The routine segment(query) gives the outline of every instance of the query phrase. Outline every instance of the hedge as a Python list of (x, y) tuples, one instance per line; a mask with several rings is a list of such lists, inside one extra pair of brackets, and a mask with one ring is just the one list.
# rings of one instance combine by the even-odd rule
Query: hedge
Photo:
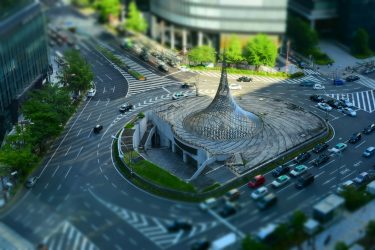
[(146, 77), (138, 72), (134, 70), (130, 69), (129, 68), (128, 73), (138, 80), (146, 80)]

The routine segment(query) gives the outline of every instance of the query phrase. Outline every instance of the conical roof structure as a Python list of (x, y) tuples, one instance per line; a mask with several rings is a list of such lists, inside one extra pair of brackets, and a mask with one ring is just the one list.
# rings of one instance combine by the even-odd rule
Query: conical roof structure
[(252, 136), (259, 130), (261, 124), (261, 120), (257, 116), (250, 112), (244, 110), (236, 103), (231, 94), (229, 89), (227, 76), (225, 56), (224, 57), (221, 74), (220, 83), (213, 101), (205, 108), (192, 113), (183, 119), (183, 125), (186, 130), (192, 133), (205, 138), (213, 140), (233, 140), (253, 137)]

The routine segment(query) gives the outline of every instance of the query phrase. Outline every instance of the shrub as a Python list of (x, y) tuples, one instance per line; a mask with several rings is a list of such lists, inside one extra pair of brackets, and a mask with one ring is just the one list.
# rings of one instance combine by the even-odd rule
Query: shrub
[(139, 112), (141, 113), (138, 113), (138, 118), (141, 119), (145, 117), (145, 114), (143, 112)]
[(296, 72), (290, 75), (290, 78), (296, 78), (305, 76), (304, 72), (299, 71), (297, 72)]
[(146, 80), (145, 76), (134, 70), (130, 69), (129, 68), (128, 73), (138, 80)]
[(326, 65), (330, 64), (334, 62), (328, 55), (320, 51), (319, 49), (315, 48), (316, 49), (312, 50), (310, 54), (312, 55), (314, 59), (316, 64), (321, 65)]

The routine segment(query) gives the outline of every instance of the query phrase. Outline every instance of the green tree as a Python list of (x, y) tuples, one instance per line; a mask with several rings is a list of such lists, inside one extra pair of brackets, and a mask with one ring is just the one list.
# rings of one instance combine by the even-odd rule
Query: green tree
[(349, 248), (345, 242), (341, 241), (340, 241), (336, 243), (335, 246), (335, 250), (349, 250)]
[(72, 0), (72, 4), (79, 7), (88, 7), (92, 5), (93, 4), (93, 0)]
[(346, 208), (352, 211), (360, 207), (370, 200), (371, 199), (369, 195), (367, 193), (360, 190), (358, 190), (354, 187), (347, 187), (342, 193), (342, 195), (345, 199), (345, 204)]
[(298, 249), (302, 249), (301, 243), (302, 244), (306, 238), (306, 235), (304, 231), (304, 223), (306, 222), (307, 218), (305, 214), (301, 211), (298, 210), (293, 213), (290, 223), (293, 237), (294, 244), (295, 242), (298, 248)]
[(211, 63), (215, 62), (215, 58), (216, 54), (215, 50), (212, 47), (205, 45), (197, 47), (196, 47), (191, 50), (188, 54), (189, 61), (194, 63), (196, 64)]
[(374, 246), (375, 244), (375, 220), (371, 220), (366, 227), (366, 232), (365, 239), (367, 243), (367, 245), (372, 246)]
[(130, 2), (129, 7), (128, 16), (125, 23), (125, 28), (130, 30), (143, 33), (147, 31), (148, 25), (148, 24), (142, 14), (138, 9), (136, 4), (134, 0)]
[(226, 50), (226, 59), (228, 63), (233, 64), (237, 64), (243, 61), (242, 52), (241, 42), (238, 36), (234, 36), (234, 35), (230, 37), (229, 44)]
[(98, 0), (95, 2), (95, 6), (96, 8), (99, 12), (99, 21), (104, 23), (107, 22), (108, 22), (110, 14), (111, 15), (115, 17), (118, 17), (121, 8), (119, 0)]
[(268, 250), (269, 248), (269, 247), (262, 243), (257, 241), (250, 236), (247, 235), (242, 241), (242, 250)]
[(277, 56), (277, 47), (275, 43), (267, 36), (263, 34), (259, 34), (248, 42), (244, 49), (244, 54), (245, 58), (249, 64), (254, 65), (258, 69), (262, 65), (273, 67), (275, 64)]
[(313, 50), (314, 50), (318, 43), (318, 36), (317, 32), (310, 27), (308, 23), (297, 17), (289, 16), (287, 24), (287, 34), (291, 41), (292, 47), (299, 52), (307, 56), (307, 55), (311, 54)]
[(287, 224), (279, 224), (275, 230), (272, 235), (272, 238), (270, 242), (273, 247), (272, 249), (276, 248), (280, 250), (285, 250), (290, 248), (291, 238), (291, 234), (289, 228)]
[(367, 57), (371, 55), (373, 53), (372, 52), (369, 47), (369, 36), (366, 30), (362, 28), (359, 28), (356, 32), (353, 39), (351, 49), (352, 54), (357, 57)]

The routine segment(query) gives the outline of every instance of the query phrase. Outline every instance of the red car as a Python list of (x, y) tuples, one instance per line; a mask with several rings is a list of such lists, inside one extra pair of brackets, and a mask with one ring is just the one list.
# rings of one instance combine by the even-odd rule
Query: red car
[(248, 187), (253, 188), (257, 188), (264, 184), (266, 179), (265, 178), (263, 175), (259, 175), (255, 176), (253, 180), (252, 180), (248, 183)]

